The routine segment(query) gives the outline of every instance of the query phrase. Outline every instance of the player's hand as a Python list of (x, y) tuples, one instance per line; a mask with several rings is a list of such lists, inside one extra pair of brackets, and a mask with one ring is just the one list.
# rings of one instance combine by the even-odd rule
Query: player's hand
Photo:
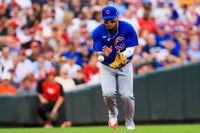
[(112, 52), (112, 46), (108, 47), (107, 46), (103, 46), (102, 52), (103, 51), (106, 57), (107, 56)]
[(52, 119), (52, 120), (56, 119), (57, 110), (55, 110), (53, 109), (50, 114), (50, 119)]
[(120, 68), (124, 66), (124, 64), (125, 66), (128, 61), (127, 57), (122, 54), (123, 53), (117, 52), (115, 59), (109, 66), (115, 69), (118, 68)]
[(48, 102), (48, 100), (47, 99), (43, 97), (43, 98), (40, 99), (41, 103), (43, 104), (47, 104)]

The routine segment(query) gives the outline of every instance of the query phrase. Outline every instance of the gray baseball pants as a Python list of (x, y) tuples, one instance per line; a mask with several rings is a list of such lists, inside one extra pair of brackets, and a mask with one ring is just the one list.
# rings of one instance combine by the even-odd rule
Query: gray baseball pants
[(109, 118), (113, 117), (117, 118), (118, 114), (118, 110), (116, 105), (116, 98), (115, 96), (118, 88), (120, 94), (123, 101), (123, 105), (125, 116), (125, 126), (130, 126), (134, 125), (134, 120), (133, 122), (135, 110), (135, 100), (133, 92), (133, 66), (131, 62), (130, 62), (123, 67), (119, 69), (114, 69), (107, 66), (101, 63), (100, 67), (101, 77), (101, 84), (104, 101), (108, 109), (108, 112)]

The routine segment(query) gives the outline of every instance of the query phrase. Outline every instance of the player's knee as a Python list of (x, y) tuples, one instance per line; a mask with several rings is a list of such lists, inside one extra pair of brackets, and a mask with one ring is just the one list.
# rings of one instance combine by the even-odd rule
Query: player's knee
[(134, 94), (121, 94), (121, 98), (126, 100), (127, 99), (133, 99), (134, 100), (135, 99), (133, 95)]
[(123, 103), (129, 103), (131, 101), (135, 101), (135, 99), (132, 95), (132, 97), (122, 97), (122, 99)]
[(115, 95), (115, 93), (113, 92), (104, 92), (103, 95), (105, 97), (114, 97)]
[(41, 114), (44, 112), (44, 109), (40, 107), (40, 108), (37, 109), (37, 111), (40, 115)]

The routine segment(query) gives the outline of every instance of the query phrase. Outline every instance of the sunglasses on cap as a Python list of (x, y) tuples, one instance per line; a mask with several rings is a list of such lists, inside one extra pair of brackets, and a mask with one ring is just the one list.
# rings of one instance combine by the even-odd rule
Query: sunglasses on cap
[(114, 23), (118, 20), (114, 19), (105, 19), (104, 21), (104, 25), (105, 24), (109, 23), (107, 22)]

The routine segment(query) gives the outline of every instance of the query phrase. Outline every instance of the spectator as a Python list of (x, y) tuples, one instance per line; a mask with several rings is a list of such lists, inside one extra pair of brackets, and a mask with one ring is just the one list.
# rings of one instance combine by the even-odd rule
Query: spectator
[(78, 70), (81, 69), (81, 65), (80, 67), (79, 65), (74, 62), (76, 62), (75, 55), (71, 53), (67, 56), (68, 59), (67, 63), (63, 65), (63, 69), (67, 70), (69, 74), (70, 77), (73, 78), (75, 77)]
[(143, 53), (142, 55), (145, 60), (145, 62), (153, 62), (148, 66), (150, 66), (155, 69), (156, 67), (155, 57), (155, 53), (156, 51), (161, 49), (161, 48), (160, 46), (156, 44), (155, 35), (152, 33), (150, 33), (147, 38), (147, 44), (145, 46), (144, 45), (142, 49)]
[(52, 63), (53, 66), (55, 62), (54, 57), (54, 49), (51, 47), (47, 45), (47, 46), (44, 47), (44, 52), (43, 50), (44, 54), (44, 59)]
[(99, 8), (100, 10), (100, 7), (96, 9), (92, 14), (92, 19), (89, 20), (87, 24), (87, 29), (90, 33), (93, 32), (94, 28), (98, 26), (99, 25), (101, 21), (101, 16)]
[(81, 4), (80, 0), (72, 0), (69, 4), (69, 9), (74, 12), (74, 13), (75, 16), (73, 17), (78, 18), (81, 12), (82, 5)]
[(24, 0), (26, 1), (22, 0), (15, 0), (16, 4), (18, 4), (20, 7), (26, 9), (24, 8), (29, 8), (33, 5), (32, 4), (31, 0)]
[(82, 62), (82, 66), (86, 65), (88, 63), (92, 52), (91, 52), (86, 43), (82, 43), (81, 45), (81, 49), (80, 53), (81, 51), (80, 55), (81, 53)]
[(180, 49), (179, 54), (181, 59), (183, 63), (189, 63), (190, 59), (189, 55), (187, 50), (188, 50), (187, 42), (185, 40), (181, 40), (180, 43), (181, 48)]
[(20, 86), (20, 84), (14, 81), (15, 72), (14, 69), (9, 69), (8, 72), (11, 76), (11, 78), (10, 83), (18, 89)]
[(189, 48), (188, 53), (190, 57), (192, 62), (199, 61), (200, 59), (200, 44), (198, 43), (194, 43), (196, 42), (192, 43), (191, 43)]
[(16, 27), (19, 25), (15, 24), (18, 22), (14, 22), (17, 20), (11, 20), (9, 21), (8, 22), (8, 26), (6, 30), (7, 32), (7, 38), (9, 41), (10, 42), (6, 45), (10, 48), (11, 52), (14, 52), (18, 50), (20, 46), (20, 41), (16, 35)]
[(174, 6), (173, 3), (169, 3), (169, 8), (171, 12), (171, 18), (169, 19), (175, 20), (179, 18), (179, 16), (178, 12)]
[(16, 88), (10, 83), (11, 77), (12, 76), (8, 73), (5, 73), (1, 75), (2, 83), (0, 83), (0, 95), (15, 95), (17, 92)]
[(155, 38), (155, 34), (151, 33), (149, 33), (147, 38), (146, 41), (147, 39), (146, 45), (144, 45), (142, 49), (143, 49), (143, 52), (150, 54), (151, 53), (151, 49), (155, 48), (156, 47), (157, 47)]
[(169, 8), (166, 7), (163, 2), (159, 2), (157, 7), (152, 11), (152, 15), (158, 25), (161, 24), (169, 23), (168, 22), (171, 14), (170, 13), (170, 12)]
[(164, 46), (170, 53), (171, 54), (177, 57), (180, 57), (179, 52), (175, 47), (175, 44), (173, 40), (169, 39), (170, 40), (166, 40), (164, 43)]
[(110, 5), (113, 6), (118, 9), (119, 15), (120, 17), (123, 16), (127, 8), (124, 2), (124, 0), (114, 0), (114, 3)]
[(165, 27), (165, 25), (159, 25), (157, 28), (156, 39), (155, 37), (156, 41), (156, 44), (160, 46), (164, 47), (163, 44), (164, 46), (163, 42), (166, 40), (167, 40), (171, 38), (170, 34), (167, 33)]
[(6, 28), (4, 24), (5, 18), (2, 17), (4, 16), (0, 16), (0, 36), (5, 36), (6, 34)]
[(169, 68), (171, 66), (175, 66), (182, 63), (182, 60), (179, 58), (171, 54), (170, 53), (167, 49), (159, 49), (161, 50), (157, 51), (156, 58), (156, 60), (159, 64), (160, 65), (165, 68)]
[(68, 71), (63, 68), (61, 69), (60, 70), (60, 75), (55, 78), (55, 81), (61, 84), (63, 87), (64, 92), (67, 92), (74, 89), (76, 85), (75, 84), (74, 80), (73, 79), (69, 77)]
[(84, 66), (83, 71), (84, 82), (89, 83), (101, 83), (99, 82), (100, 80), (99, 69), (97, 65), (98, 60), (97, 59), (96, 55), (92, 55), (88, 64)]
[(181, 48), (180, 43), (182, 40), (186, 40), (186, 37), (184, 32), (179, 28), (175, 28), (173, 32), (173, 38), (172, 36), (174, 43), (175, 41), (175, 49), (178, 51), (180, 51), (180, 46)]
[[(30, 26), (26, 25), (22, 26), (22, 28), (17, 30), (16, 33), (16, 34), (19, 39), (21, 43), (25, 44), (31, 41), (32, 37), (32, 34)], [(25, 15), (24, 13), (23, 15)], [(22, 21), (21, 23), (23, 23)]]
[(153, 12), (152, 7), (152, 2), (149, 0), (143, 0), (142, 2), (142, 6), (140, 7), (139, 8), (136, 14), (138, 15), (136, 16), (140, 19), (144, 17), (145, 13), (145, 12), (149, 12), (149, 17), (152, 17), (152, 10)]
[[(137, 45), (139, 46), (135, 47), (133, 62), (137, 64), (144, 64), (147, 60), (147, 58), (143, 58), (144, 54), (143, 56), (142, 47), (142, 45)], [(153, 66), (151, 64), (149, 65), (142, 65), (135, 69), (135, 73), (139, 73), (139, 74), (151, 71), (153, 70)], [(150, 59), (151, 57), (153, 61), (153, 57), (149, 56)]]
[(139, 20), (139, 24), (142, 30), (146, 30), (150, 32), (154, 32), (155, 34), (156, 30), (156, 24), (152, 18), (150, 16), (148, 11), (145, 11), (144, 13), (144, 17), (140, 19)]
[(9, 69), (13, 69), (14, 68), (11, 56), (10, 57), (10, 52), (8, 47), (3, 47), (2, 50), (2, 55), (0, 57), (0, 63), (2, 68), (0, 70), (0, 74), (3, 73), (7, 73)]
[[(44, 122), (44, 127), (49, 128), (52, 126), (52, 122), (54, 121), (58, 122), (56, 123), (62, 126), (60, 127), (66, 127), (71, 126), (71, 122), (67, 121), (65, 112), (64, 101), (64, 93), (62, 85), (61, 85), (55, 81), (56, 72), (55, 68), (49, 68), (46, 72), (46, 76), (44, 80), (42, 80), (38, 83), (37, 88), (38, 96), (40, 101), (40, 105), (38, 109), (38, 112), (40, 117)], [(49, 116), (48, 114), (49, 112)]]
[(26, 77), (22, 80), (20, 88), (17, 90), (17, 95), (26, 96), (30, 96), (36, 94), (36, 90), (34, 86), (33, 85), (32, 79), (31, 79), (27, 77)]
[(126, 10), (124, 16), (123, 15), (122, 20), (129, 22), (134, 28), (136, 31), (137, 34), (140, 28), (140, 26), (136, 17), (136, 16), (133, 15), (136, 9), (133, 7), (135, 6), (129, 5), (128, 9)]
[[(160, 59), (164, 58), (168, 51), (164, 45), (165, 40), (172, 39), (175, 43), (175, 48), (169, 52), (170, 56), (175, 49), (182, 61), (186, 63), (198, 61), (197, 55), (198, 50), (194, 51), (195, 43), (199, 43), (199, 39), (194, 41), (193, 36), (199, 35), (200, 31), (199, 24), (200, 17), (199, 2), (196, 1), (190, 5), (184, 4), (183, 7), (181, 3), (179, 6), (177, 1), (149, 0), (111, 0), (107, 1), (103, 0), (60, 0), (26, 0), (5, 0), (0, 2), (0, 48), (2, 55), (0, 58), (0, 75), (9, 69), (14, 70), (14, 82), (19, 84), (27, 73), (30, 77), (30, 70), (34, 65), (26, 61), (28, 58), (32, 62), (37, 61), (40, 56), (44, 56), (44, 60), (50, 62), (52, 67), (61, 68), (66, 65), (69, 70), (68, 73), (70, 77), (75, 79), (76, 84), (83, 83), (83, 72), (81, 72), (85, 65), (87, 66), (90, 58), (93, 53), (93, 42), (91, 38), (91, 34), (96, 26), (101, 23), (100, 9), (106, 5), (113, 5), (118, 8), (121, 18), (131, 23), (137, 31), (141, 47), (137, 49), (138, 53), (134, 55), (136, 62), (133, 62), (137, 65), (141, 63), (145, 64), (149, 61), (154, 61), (153, 68), (163, 67), (163, 63)], [(71, 67), (69, 62), (74, 62), (71, 57), (67, 57), (65, 61), (58, 60), (62, 53), (75, 53), (74, 58), (76, 62)], [(24, 56), (24, 60), (22, 64), (22, 56), (17, 54), (21, 52), (20, 48), (26, 48), (26, 56)], [(147, 72), (150, 70), (145, 68), (150, 68), (146, 64), (140, 72)], [(167, 63), (169, 68), (175, 64), (171, 62), (172, 63)], [(155, 45), (150, 44), (148, 42), (155, 42)], [(7, 55), (4, 55), (4, 50), (7, 51)], [(38, 80), (38, 75), (34, 80), (34, 81)], [(162, 46), (162, 50), (157, 47)], [(22, 69), (22, 74), (18, 71)], [(29, 64), (28, 66), (24, 66), (24, 64)], [(151, 36), (156, 36), (155, 38)]]
[(22, 81), (28, 74), (33, 73), (33, 68), (32, 63), (28, 58), (27, 60), (26, 51), (25, 49), (21, 49), (19, 55), (19, 61), (17, 65), (15, 70), (15, 74), (14, 81), (18, 83)]
[(77, 72), (74, 78), (73, 78), (75, 82), (76, 85), (79, 85), (85, 83), (84, 81), (83, 74), (84, 76), (83, 71), (84, 70), (80, 69), (78, 70), (77, 71)]
[(45, 76), (45, 72), (48, 68), (52, 67), (52, 66), (51, 62), (50, 62), (46, 60), (41, 56), (37, 58), (37, 60), (33, 62), (33, 66), (34, 76), (37, 81), (38, 81), (44, 78)]
[(37, 60), (41, 53), (41, 42), (39, 41), (32, 41), (31, 44), (31, 55), (27, 57), (27, 58), (33, 62)]

